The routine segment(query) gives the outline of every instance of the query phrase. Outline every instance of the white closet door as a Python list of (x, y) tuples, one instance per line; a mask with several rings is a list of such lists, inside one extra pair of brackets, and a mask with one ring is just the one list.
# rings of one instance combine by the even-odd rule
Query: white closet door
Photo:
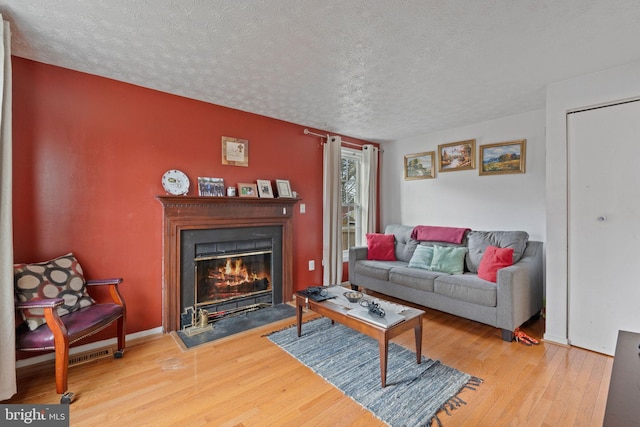
[(569, 340), (572, 345), (610, 355), (614, 354), (618, 330), (640, 332), (640, 102), (630, 102), (574, 113), (568, 115), (569, 185), (569, 234), (568, 238), (569, 280)]

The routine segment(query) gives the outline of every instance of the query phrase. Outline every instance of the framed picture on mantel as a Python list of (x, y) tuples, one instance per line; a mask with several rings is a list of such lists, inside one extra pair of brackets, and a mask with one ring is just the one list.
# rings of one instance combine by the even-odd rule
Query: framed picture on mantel
[(271, 182), (270, 180), (259, 180), (261, 179), (257, 180), (257, 184), (259, 196), (262, 198), (273, 198), (274, 196), (272, 191)]
[(239, 196), (242, 197), (258, 197), (258, 193), (256, 184), (250, 183), (238, 183), (238, 188)]
[(276, 185), (278, 193), (278, 197), (281, 198), (292, 198), (293, 196), (290, 186), (290, 184), (288, 180), (283, 180), (277, 179), (276, 181)]
[(224, 184), (223, 178), (198, 177), (198, 196), (224, 196), (225, 189)]

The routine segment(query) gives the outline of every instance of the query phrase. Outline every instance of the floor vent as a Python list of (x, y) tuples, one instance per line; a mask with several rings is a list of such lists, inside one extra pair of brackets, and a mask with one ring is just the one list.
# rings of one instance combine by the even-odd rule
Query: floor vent
[(73, 366), (78, 365), (111, 356), (113, 356), (113, 350), (110, 346), (109, 348), (103, 348), (76, 354), (74, 355), (70, 355), (69, 362), (69, 366)]

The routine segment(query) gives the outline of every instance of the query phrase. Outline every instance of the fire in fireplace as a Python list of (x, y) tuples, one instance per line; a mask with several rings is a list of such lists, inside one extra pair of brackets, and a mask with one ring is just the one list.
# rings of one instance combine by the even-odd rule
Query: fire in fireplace
[[(272, 291), (271, 280), (271, 250), (231, 254), (223, 254), (201, 255), (195, 258), (195, 293), (196, 297), (195, 308), (208, 307), (238, 299), (254, 298), (264, 296), (271, 296)], [(259, 298), (261, 302), (271, 302), (271, 298), (267, 300)]]

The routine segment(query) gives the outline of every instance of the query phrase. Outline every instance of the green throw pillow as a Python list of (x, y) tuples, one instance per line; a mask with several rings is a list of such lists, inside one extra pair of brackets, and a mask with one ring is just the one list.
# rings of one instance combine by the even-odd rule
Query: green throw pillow
[(414, 268), (419, 268), (429, 270), (431, 265), (434, 251), (433, 246), (418, 245), (415, 250), (413, 255), (409, 262), (408, 266)]
[(464, 268), (464, 262), (467, 249), (466, 247), (442, 246), (434, 245), (433, 259), (430, 266), (430, 270), (452, 274), (463, 274)]

